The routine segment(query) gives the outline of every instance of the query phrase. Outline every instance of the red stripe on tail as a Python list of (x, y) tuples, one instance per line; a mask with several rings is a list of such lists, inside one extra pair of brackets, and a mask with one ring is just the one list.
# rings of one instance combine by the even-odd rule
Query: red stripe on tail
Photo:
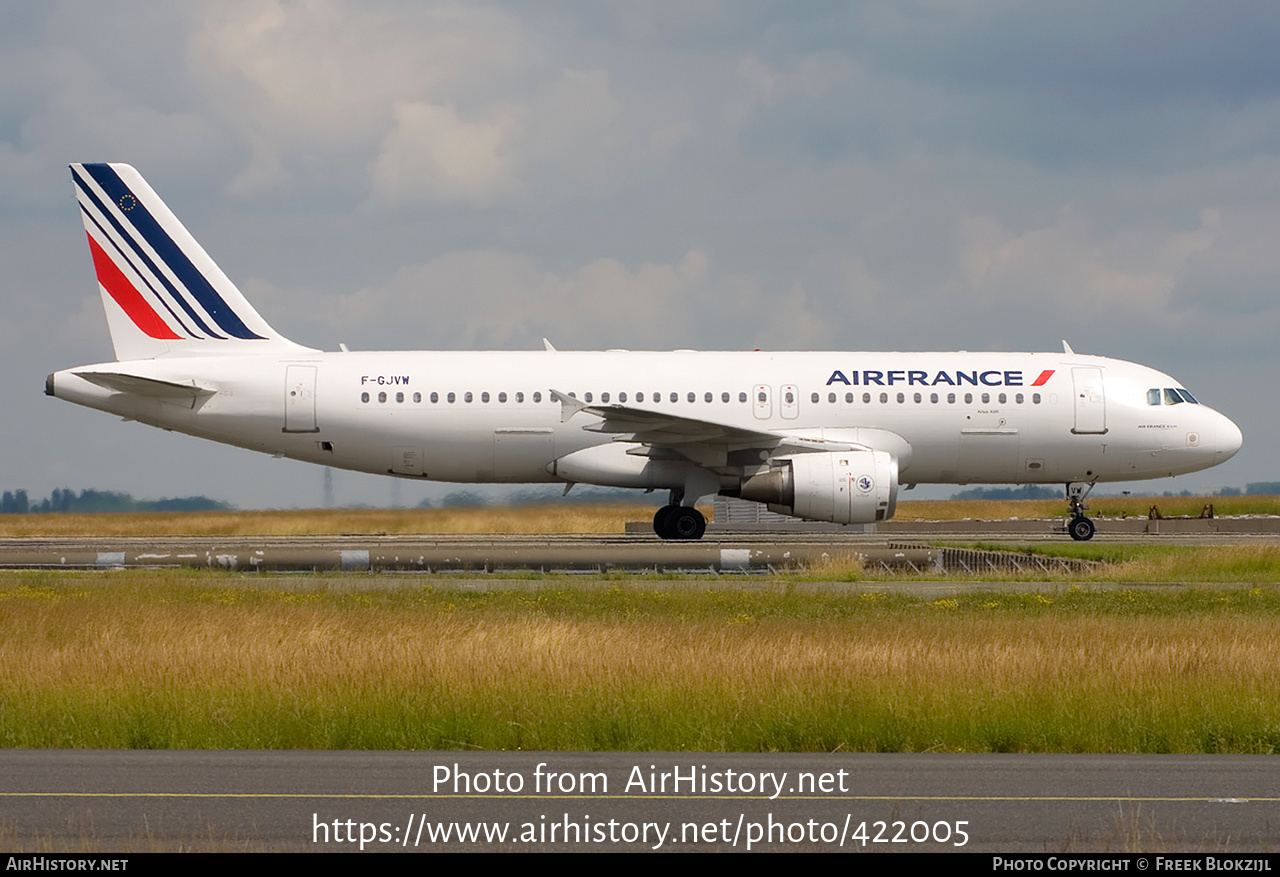
[(139, 292), (90, 235), (89, 243), (98, 281), (141, 331), (151, 338), (181, 340), (146, 301)]

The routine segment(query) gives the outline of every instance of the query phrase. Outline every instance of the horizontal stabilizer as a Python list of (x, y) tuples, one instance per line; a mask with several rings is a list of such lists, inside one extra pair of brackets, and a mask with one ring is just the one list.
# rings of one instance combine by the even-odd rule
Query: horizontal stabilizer
[(72, 372), (77, 376), (105, 389), (118, 393), (141, 396), (186, 404), (194, 408), (197, 402), (215, 395), (217, 390), (193, 382), (180, 383), (121, 373), (93, 371)]

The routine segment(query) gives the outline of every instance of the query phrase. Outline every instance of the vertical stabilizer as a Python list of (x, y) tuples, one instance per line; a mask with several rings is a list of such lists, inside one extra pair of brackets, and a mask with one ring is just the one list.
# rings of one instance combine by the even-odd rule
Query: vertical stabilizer
[(119, 360), (143, 359), (166, 355), (250, 354), (305, 350), (272, 330), (135, 169), (125, 164), (88, 163), (70, 165), (116, 355)]

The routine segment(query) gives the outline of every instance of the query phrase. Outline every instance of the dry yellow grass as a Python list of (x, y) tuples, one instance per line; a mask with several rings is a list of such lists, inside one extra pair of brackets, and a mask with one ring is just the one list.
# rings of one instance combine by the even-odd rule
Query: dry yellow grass
[[(656, 509), (651, 505), (548, 505), (544, 506), (382, 510), (374, 509), (297, 510), (169, 513), (0, 515), (0, 536), (163, 535), (221, 535), (422, 534), (623, 533), (626, 521), (651, 520)], [(711, 507), (704, 507), (704, 514), (711, 517)]]
[[(1131, 497), (1095, 497), (1088, 500), (1089, 515), (1099, 517), (1147, 517), (1151, 507), (1156, 506), (1164, 516), (1199, 515), (1205, 505), (1213, 504), (1217, 516), (1253, 514), (1280, 515), (1280, 497), (1269, 496), (1215, 497)], [(896, 520), (945, 520), (978, 519), (986, 520), (1060, 518), (1067, 515), (1066, 499), (1050, 500), (969, 500), (899, 501), (895, 515)]]
[(1172, 751), (1280, 749), (1280, 704), (1273, 695), (1280, 659), (1274, 647), (1274, 617), (1237, 612), (1141, 613), (1047, 610), (1055, 598), (992, 596), (989, 604), (961, 606), (956, 600), (901, 602), (875, 593), (826, 603), (832, 617), (787, 617), (768, 599), (711, 592), (702, 597), (632, 595), (475, 598), (419, 592), (345, 594), (289, 593), (222, 587), (51, 586), (37, 582), (0, 591), (0, 745), (217, 747), (530, 748), (877, 749)]
[[(428, 509), (350, 509), (167, 513), (0, 515), (0, 537), (111, 535), (221, 535), (228, 536), (332, 534), (509, 534), (564, 533), (621, 534), (628, 521), (650, 521), (656, 508), (652, 505), (622, 504), (577, 505), (557, 503), (537, 506)], [(902, 501), (897, 506), (896, 520), (923, 520), (1060, 518), (1066, 515), (1065, 500), (967, 501)], [(1204, 504), (1212, 502), (1218, 515), (1280, 514), (1280, 497), (1203, 498), (1119, 497), (1092, 500), (1090, 513), (1098, 517), (1146, 516), (1151, 505), (1157, 505), (1165, 515), (1197, 515)], [(710, 521), (713, 516), (711, 506), (698, 507)]]

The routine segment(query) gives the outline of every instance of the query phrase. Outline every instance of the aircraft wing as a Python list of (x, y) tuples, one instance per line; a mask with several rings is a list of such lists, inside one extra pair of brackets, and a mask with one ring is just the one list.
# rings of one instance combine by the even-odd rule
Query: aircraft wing
[(693, 418), (617, 404), (597, 405), (586, 403), (554, 389), (550, 391), (551, 398), (562, 404), (562, 423), (581, 412), (602, 419), (597, 422), (584, 425), (584, 430), (618, 435), (618, 441), (634, 442), (661, 448), (669, 448), (693, 459), (707, 457), (707, 451), (717, 450), (722, 453), (735, 450), (758, 449), (771, 452), (788, 451), (833, 451), (850, 450), (862, 446), (849, 443), (818, 440), (767, 430), (755, 430), (699, 418)]

